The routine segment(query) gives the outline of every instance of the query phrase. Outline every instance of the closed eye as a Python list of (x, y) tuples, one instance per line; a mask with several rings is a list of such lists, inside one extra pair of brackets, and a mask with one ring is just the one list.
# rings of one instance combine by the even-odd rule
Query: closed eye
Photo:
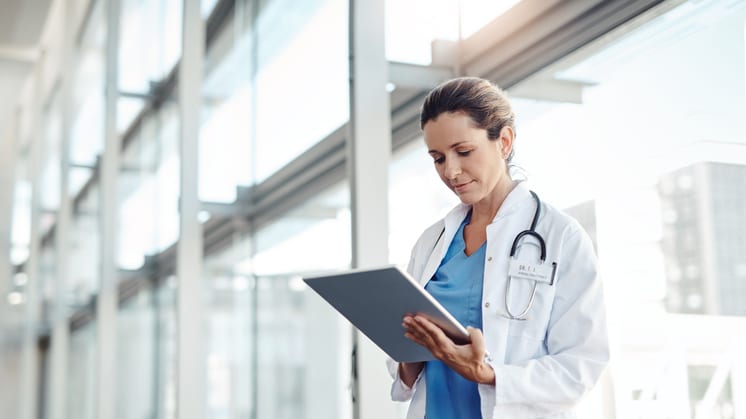
[(441, 157), (434, 158), (434, 163), (437, 164), (442, 164), (445, 160), (445, 158), (441, 156)]
[(463, 151), (459, 151), (457, 152), (459, 156), (465, 157), (469, 155), (470, 154), (472, 150), (467, 150)]

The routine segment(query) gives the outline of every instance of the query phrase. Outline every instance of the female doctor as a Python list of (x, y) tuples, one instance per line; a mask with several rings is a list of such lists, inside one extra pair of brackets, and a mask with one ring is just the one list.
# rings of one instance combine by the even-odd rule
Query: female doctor
[(590, 239), (575, 220), (538, 198), (521, 183), (512, 179), (509, 170), (515, 137), (514, 116), (505, 94), (490, 82), (477, 78), (459, 78), (442, 83), (428, 94), (421, 109), (421, 124), (426, 145), (441, 181), (459, 197), (461, 204), (423, 233), (413, 248), (408, 272), (468, 329), (470, 344), (456, 345), (440, 328), (420, 315), (403, 317), (403, 325), (407, 338), (427, 348), (437, 360), (421, 363), (388, 363), (394, 380), (391, 397), (397, 401), (411, 400), (407, 419), (474, 418), (573, 418), (572, 408), (594, 386), (609, 358), (602, 288)]

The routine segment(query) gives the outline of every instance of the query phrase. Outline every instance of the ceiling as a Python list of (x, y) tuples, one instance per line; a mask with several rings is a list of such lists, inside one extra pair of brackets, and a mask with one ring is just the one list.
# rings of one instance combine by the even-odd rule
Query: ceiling
[(0, 0), (0, 99), (0, 141), (9, 141), (4, 137), (10, 134), (7, 130), (9, 119), (18, 101), (20, 91), (32, 68), (38, 51), (38, 46), (52, 0)]

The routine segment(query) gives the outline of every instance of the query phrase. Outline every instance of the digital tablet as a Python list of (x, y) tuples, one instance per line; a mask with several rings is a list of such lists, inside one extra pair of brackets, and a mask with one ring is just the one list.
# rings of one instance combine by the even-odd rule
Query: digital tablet
[(411, 341), (404, 336), (405, 330), (402, 325), (402, 319), (407, 314), (420, 314), (425, 316), (436, 324), (457, 343), (468, 343), (469, 339), (466, 329), (422, 287), (406, 272), (393, 265), (381, 268), (356, 270), (303, 278), (308, 285), (386, 353), (397, 362), (415, 362), (433, 360), (432, 354), (424, 347)]

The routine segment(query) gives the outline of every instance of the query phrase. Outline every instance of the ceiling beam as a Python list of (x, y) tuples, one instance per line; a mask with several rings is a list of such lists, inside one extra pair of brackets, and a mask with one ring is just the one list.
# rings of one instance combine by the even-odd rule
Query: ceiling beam
[(520, 98), (554, 102), (582, 104), (583, 96), (583, 88), (592, 84), (574, 81), (549, 78), (531, 78), (525, 82), (521, 82), (508, 90), (510, 97), (515, 98)]
[(40, 53), (38, 47), (25, 47), (17, 45), (7, 44), (0, 44), (0, 61), (11, 61), (32, 64), (38, 60)]
[(405, 87), (406, 88), (429, 89), (451, 78), (455, 75), (452, 68), (444, 66), (430, 66), (396, 62), (389, 62), (389, 81), (393, 84), (395, 88)]

